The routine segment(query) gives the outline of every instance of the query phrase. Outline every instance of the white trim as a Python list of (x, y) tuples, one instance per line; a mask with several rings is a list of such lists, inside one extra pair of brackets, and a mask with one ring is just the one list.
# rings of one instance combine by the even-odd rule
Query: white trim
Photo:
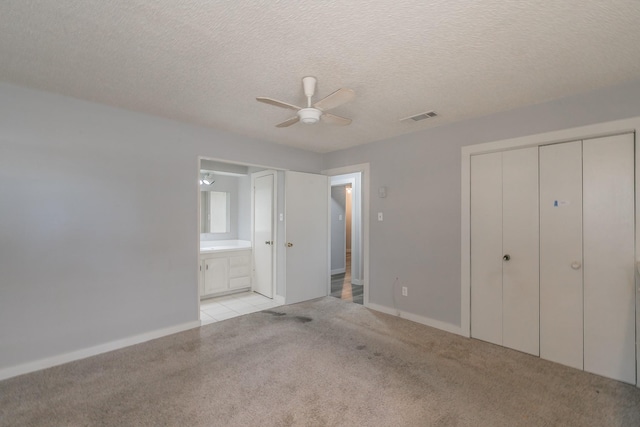
[[(640, 225), (640, 142), (638, 139), (638, 134), (636, 133), (634, 142), (635, 154), (635, 210), (635, 251), (636, 267), (640, 266), (638, 263), (640, 244), (640, 233), (639, 229)], [(634, 276), (635, 278), (636, 296), (635, 300), (636, 304), (636, 387), (640, 388), (640, 285), (637, 272)], [(636, 270), (640, 273), (637, 267)]]
[(354, 285), (362, 285), (362, 281), (358, 279), (352, 279), (351, 282)]
[(462, 329), (458, 326), (448, 323), (422, 316), (388, 307), (372, 303), (369, 303), (368, 308), (380, 312), (402, 318), (408, 320), (451, 333), (464, 336)]
[(362, 237), (362, 248), (361, 252), (363, 263), (363, 273), (362, 282), (364, 294), (363, 299), (363, 306), (369, 307), (369, 241), (370, 209), (370, 163), (362, 163), (348, 166), (324, 170), (320, 173), (331, 176), (362, 172), (361, 182), (362, 192), (362, 220), (363, 224)]
[(275, 295), (273, 299), (273, 301), (274, 301), (282, 305), (285, 305), (285, 297), (280, 295)]
[(331, 275), (340, 274), (341, 274), (346, 272), (346, 268), (338, 268), (340, 269), (331, 270)]
[(6, 368), (0, 369), (0, 380), (2, 380), (74, 361), (130, 346), (177, 333), (199, 327), (202, 323), (198, 320), (162, 329), (144, 333), (130, 337), (105, 343), (75, 351), (54, 356)]
[[(595, 138), (605, 136), (626, 133), (633, 133), (637, 136), (640, 130), (640, 117), (601, 123), (539, 134), (462, 147), (461, 152), (461, 327), (462, 335), (470, 337), (470, 267), (471, 263), (470, 254), (470, 197), (471, 193), (470, 172), (470, 161), (472, 155), (535, 146)], [(636, 322), (640, 325), (640, 296), (636, 295)], [(640, 246), (640, 227), (636, 227), (636, 248)], [(636, 357), (637, 363), (638, 386), (640, 386), (640, 358)], [(636, 177), (640, 176), (640, 163), (636, 160), (635, 171)], [(640, 199), (640, 186), (636, 180), (636, 200)], [(637, 355), (640, 350), (639, 334), (637, 330), (636, 337)], [(636, 208), (636, 224), (640, 224), (640, 209)], [(636, 249), (636, 261), (638, 261), (639, 251)], [(636, 159), (640, 158), (636, 149)], [(640, 289), (636, 290), (640, 293)]]

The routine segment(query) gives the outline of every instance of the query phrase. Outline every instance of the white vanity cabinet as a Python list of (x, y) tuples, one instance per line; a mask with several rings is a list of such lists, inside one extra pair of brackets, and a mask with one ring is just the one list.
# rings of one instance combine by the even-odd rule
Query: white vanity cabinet
[(204, 284), (203, 295), (213, 294), (226, 291), (228, 288), (228, 261), (226, 257), (216, 257), (212, 258), (207, 258), (202, 261), (202, 265), (204, 270), (204, 278), (203, 282)]
[(245, 250), (215, 251), (208, 253), (201, 253), (200, 260), (201, 258), (200, 268), (201, 272), (200, 279), (200, 297), (206, 297), (228, 293), (239, 290), (248, 289), (251, 287), (251, 249)]

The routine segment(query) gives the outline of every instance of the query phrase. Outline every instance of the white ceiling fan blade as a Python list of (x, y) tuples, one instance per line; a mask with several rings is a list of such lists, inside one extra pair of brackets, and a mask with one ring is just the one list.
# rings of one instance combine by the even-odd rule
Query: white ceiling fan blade
[(339, 106), (354, 99), (355, 95), (355, 91), (351, 89), (341, 88), (319, 101), (314, 104), (313, 107), (325, 111)]
[(296, 123), (300, 120), (298, 116), (296, 116), (276, 125), (276, 127), (281, 128), (290, 126)]
[(301, 107), (300, 107), (280, 101), (274, 99), (262, 97), (257, 97), (256, 99), (257, 101), (272, 105), (283, 108), (291, 109), (297, 111), (301, 109)]
[(332, 114), (328, 113), (324, 113), (321, 117), (321, 118), (325, 123), (333, 125), (337, 125), (342, 126), (348, 125), (353, 121), (350, 119), (346, 118)]

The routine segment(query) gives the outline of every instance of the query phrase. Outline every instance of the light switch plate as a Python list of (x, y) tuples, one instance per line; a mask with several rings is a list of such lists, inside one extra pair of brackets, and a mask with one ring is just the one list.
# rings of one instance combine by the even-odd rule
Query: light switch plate
[(378, 212), (378, 221), (383, 221), (383, 214), (382, 212)]

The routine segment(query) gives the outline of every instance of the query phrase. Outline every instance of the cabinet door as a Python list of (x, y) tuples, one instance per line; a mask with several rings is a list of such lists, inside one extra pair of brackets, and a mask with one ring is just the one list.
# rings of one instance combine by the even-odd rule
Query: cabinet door
[(583, 296), (582, 243), (582, 156), (581, 141), (572, 142), (540, 147), (540, 287), (540, 354), (542, 358), (579, 369), (583, 369)]
[(629, 383), (635, 384), (635, 321), (634, 268), (634, 142), (632, 134), (626, 134), (583, 141), (584, 247), (584, 370)]
[(504, 256), (508, 255), (509, 259), (503, 261), (503, 282), (502, 286), (503, 312), (503, 345), (507, 347), (535, 355), (539, 355), (539, 237), (538, 192), (538, 147), (503, 152), (503, 177), (502, 181), (503, 195), (502, 209), (503, 245)]
[(490, 153), (471, 157), (471, 337), (497, 344), (502, 345), (502, 224), (502, 153)]
[(228, 259), (226, 256), (221, 258), (211, 258), (205, 260), (204, 282), (205, 294), (210, 294), (227, 290), (228, 288)]

